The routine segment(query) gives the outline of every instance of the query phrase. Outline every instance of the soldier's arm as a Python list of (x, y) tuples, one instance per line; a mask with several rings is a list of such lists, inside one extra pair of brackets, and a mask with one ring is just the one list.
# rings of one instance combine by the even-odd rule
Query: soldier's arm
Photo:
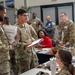
[(19, 28), (18, 27), (16, 38), (15, 36), (15, 41), (13, 42), (13, 46), (17, 47), (21, 47), (24, 48), (28, 46), (30, 44), (26, 42), (22, 42), (21, 39), (21, 33)]
[(72, 75), (69, 73), (70, 74), (66, 73), (63, 73), (60, 75)]
[(69, 37), (68, 42), (73, 43), (74, 35), (74, 23), (70, 23), (69, 28)]
[(9, 46), (7, 38), (2, 28), (0, 28), (0, 51), (3, 50), (1, 51), (5, 51), (9, 50)]
[(30, 26), (30, 30), (36, 37), (37, 35), (37, 34), (34, 28), (30, 25), (29, 28)]
[(59, 42), (62, 41), (62, 35), (61, 24), (59, 24), (57, 28), (58, 30), (58, 40)]
[(56, 23), (52, 22), (52, 28), (48, 28), (48, 30), (54, 30), (55, 28), (55, 24)]
[(37, 39), (37, 37), (38, 39), (37, 34), (34, 28), (30, 25), (29, 28), (30, 26), (30, 30), (33, 38)]
[(65, 70), (66, 71), (63, 71), (59, 73), (55, 74), (56, 75), (71, 75), (70, 72)]
[(43, 29), (45, 28), (45, 27), (44, 23), (40, 20), (39, 21), (39, 26), (40, 24)]

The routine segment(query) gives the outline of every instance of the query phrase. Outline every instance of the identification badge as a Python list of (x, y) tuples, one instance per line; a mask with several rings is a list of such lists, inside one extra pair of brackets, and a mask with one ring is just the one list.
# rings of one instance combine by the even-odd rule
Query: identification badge
[(67, 26), (64, 26), (65, 29), (67, 29)]
[(48, 25), (50, 26), (52, 24), (49, 23)]
[(36, 22), (33, 23), (36, 24)]

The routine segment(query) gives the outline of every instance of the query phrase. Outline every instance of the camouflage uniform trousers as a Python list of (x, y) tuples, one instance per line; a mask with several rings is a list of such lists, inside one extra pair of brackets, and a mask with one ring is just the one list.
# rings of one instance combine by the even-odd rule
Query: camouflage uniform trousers
[(9, 51), (10, 57), (10, 65), (11, 75), (20, 75), (19, 72), (18, 64), (16, 62), (15, 55), (15, 51), (13, 49)]
[(16, 62), (15, 58), (15, 54), (14, 50), (10, 50), (9, 52), (10, 56), (10, 65), (11, 69), (10, 67), (11, 71), (11, 75), (16, 75), (18, 75), (18, 71), (17, 73), (18, 70), (16, 72), (15, 74), (12, 72), (14, 71), (14, 67), (17, 67), (15, 69), (18, 69), (17, 65)]
[(0, 64), (0, 75), (10, 75), (10, 65), (9, 61), (5, 61), (1, 63)]
[[(38, 64), (36, 59), (36, 55), (32, 55), (34, 56), (30, 55), (32, 56), (28, 58), (22, 58), (18, 60), (19, 67), (20, 69), (21, 74), (22, 73), (29, 70), (30, 69), (31, 69), (37, 66)], [(35, 58), (34, 59), (34, 57), (35, 57)]]
[(13, 72), (16, 74), (14, 75), (18, 75), (31, 69), (37, 66), (38, 66), (38, 59), (36, 54), (30, 53), (26, 53), (26, 55), (30, 55), (29, 56), (17, 59), (16, 61), (15, 59), (16, 62), (13, 67)]

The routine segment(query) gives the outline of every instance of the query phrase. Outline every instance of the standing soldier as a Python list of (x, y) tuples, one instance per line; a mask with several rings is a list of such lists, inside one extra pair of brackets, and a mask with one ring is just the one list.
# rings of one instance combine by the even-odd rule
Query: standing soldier
[(74, 26), (74, 49), (75, 47), (75, 24)]
[[(15, 25), (16, 26), (18, 27), (17, 38), (17, 40), (16, 45), (14, 41), (15, 46), (14, 44), (15, 48), (15, 55), (17, 62), (18, 67), (19, 65), (19, 72), (22, 73), (28, 70), (37, 66), (38, 64), (38, 60), (36, 54), (31, 46), (30, 48), (26, 46), (32, 42), (31, 29), (32, 29), (30, 25), (27, 24), (28, 14), (25, 10), (21, 9), (19, 9), (17, 13), (18, 20)], [(33, 29), (32, 31), (34, 31)]]
[(68, 18), (66, 13), (65, 12), (61, 12), (60, 16), (62, 21), (60, 23), (58, 27), (58, 32), (59, 36), (58, 34), (59, 44), (61, 45), (65, 44), (65, 46), (69, 46), (74, 44), (74, 40), (72, 39), (74, 39), (73, 35), (74, 31), (74, 23), (70, 20)]
[[(9, 46), (8, 41), (2, 26), (2, 22), (4, 17), (5, 10), (4, 12), (4, 7), (0, 5), (0, 20), (1, 20), (0, 23), (0, 75), (10, 75), (10, 66), (9, 62), (10, 58), (9, 53)], [(3, 19), (1, 19), (1, 18), (2, 18)]]
[(43, 23), (40, 19), (36, 17), (37, 15), (34, 11), (32, 14), (32, 19), (29, 20), (29, 22), (36, 31), (37, 32), (41, 29), (45, 28), (44, 27), (44, 24)]
[(55, 23), (52, 21), (50, 16), (47, 16), (46, 19), (47, 21), (46, 26), (45, 30), (46, 28), (46, 31), (52, 40), (53, 38), (54, 40), (54, 35), (55, 27)]

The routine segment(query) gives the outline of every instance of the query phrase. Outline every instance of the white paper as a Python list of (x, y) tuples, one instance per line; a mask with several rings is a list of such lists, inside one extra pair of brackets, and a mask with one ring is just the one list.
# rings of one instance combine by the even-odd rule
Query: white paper
[(49, 52), (50, 51), (41, 51), (37, 53), (45, 54)]
[(14, 41), (14, 37), (16, 36), (17, 32), (17, 27), (16, 26), (8, 25), (3, 25), (4, 30), (7, 37), (10, 44)]
[(52, 49), (50, 48), (42, 48), (43, 51), (50, 51)]
[(30, 47), (42, 42), (43, 40), (44, 39), (39, 39), (34, 41), (29, 45), (26, 47)]
[(62, 30), (62, 41), (64, 38), (64, 32)]
[(41, 50), (36, 49), (35, 52), (37, 53), (41, 51)]
[(75, 61), (75, 56), (73, 56), (72, 59), (72, 61)]
[(46, 54), (46, 53), (50, 52), (51, 48), (41, 48), (43, 49), (39, 52), (38, 53)]

